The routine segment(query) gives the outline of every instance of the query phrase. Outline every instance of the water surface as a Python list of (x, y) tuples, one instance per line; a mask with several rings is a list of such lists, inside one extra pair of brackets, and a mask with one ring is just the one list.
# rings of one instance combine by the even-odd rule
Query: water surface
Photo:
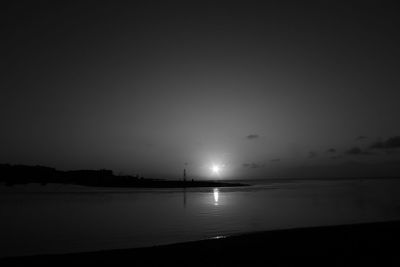
[(59, 253), (148, 246), (219, 237), (248, 232), (299, 227), (393, 220), (400, 219), (400, 180), (390, 179), (374, 180), (324, 181), (296, 181), (275, 183), (257, 182), (250, 187), (232, 188), (160, 189), (95, 189), (91, 188), (55, 185), (45, 186), (17, 186), (10, 188), (0, 187), (0, 257), (49, 253)]

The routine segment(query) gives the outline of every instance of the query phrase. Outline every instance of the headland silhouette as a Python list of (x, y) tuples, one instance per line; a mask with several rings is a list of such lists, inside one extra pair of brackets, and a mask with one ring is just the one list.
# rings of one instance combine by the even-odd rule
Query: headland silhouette
[(6, 164), (0, 164), (0, 183), (3, 183), (8, 186), (11, 186), (19, 184), (38, 183), (44, 186), (49, 183), (66, 184), (87, 186), (100, 187), (128, 187), (151, 188), (176, 188), (199, 187), (222, 187), (245, 186), (247, 184), (197, 180), (169, 180), (145, 178), (140, 176), (120, 175), (114, 175), (113, 171), (105, 169), (95, 170), (78, 170), (62, 171), (54, 168), (43, 166), (14, 165)]

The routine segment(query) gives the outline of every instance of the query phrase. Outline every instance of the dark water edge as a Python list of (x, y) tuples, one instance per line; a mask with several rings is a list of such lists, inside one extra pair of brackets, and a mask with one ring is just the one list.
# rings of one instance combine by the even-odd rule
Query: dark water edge
[(303, 266), (400, 266), (400, 259), (398, 255), (400, 235), (400, 221), (392, 221), (335, 226), (329, 226), (260, 232), (222, 238), (146, 248), (126, 249), (56, 255), (30, 256), (0, 259), (1, 266), (14, 266), (39, 264), (39, 266), (51, 266), (81, 264), (99, 264), (143, 266)]

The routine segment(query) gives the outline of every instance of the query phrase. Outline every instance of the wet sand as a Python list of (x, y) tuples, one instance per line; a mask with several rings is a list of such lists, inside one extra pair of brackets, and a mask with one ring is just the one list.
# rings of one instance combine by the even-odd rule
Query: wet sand
[(13, 266), (38, 264), (40, 266), (56, 266), (63, 265), (67, 266), (79, 264), (109, 264), (115, 266), (213, 266), (361, 266), (400, 266), (400, 221), (392, 222), (372, 223), (351, 225), (308, 228), (272, 231), (246, 234), (224, 238), (145, 248), (113, 250), (57, 255), (30, 256), (4, 259), (0, 259), (0, 266)]

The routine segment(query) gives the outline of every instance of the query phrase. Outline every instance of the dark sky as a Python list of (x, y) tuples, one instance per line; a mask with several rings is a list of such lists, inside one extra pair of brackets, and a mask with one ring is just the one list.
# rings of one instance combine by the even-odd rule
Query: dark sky
[[(217, 178), (226, 179), (230, 178), (336, 176), (365, 176), (400, 175), (400, 118), (399, 62), (400, 56), (399, 9), (381, 2), (321, 1), (306, 5), (302, 3), (254, 4), (248, 1), (237, 2), (195, 1), (174, 2), (132, 1), (129, 5), (111, 1), (106, 4), (81, 1), (77, 4), (39, 1), (16, 1), (3, 5), (1, 12), (1, 78), (0, 113), (2, 125), (0, 133), (0, 162), (47, 165), (62, 169), (101, 168), (132, 174), (139, 173), (148, 177), (180, 177), (184, 163), (192, 177)], [(220, 175), (212, 174), (210, 167), (214, 164), (222, 167)]]

